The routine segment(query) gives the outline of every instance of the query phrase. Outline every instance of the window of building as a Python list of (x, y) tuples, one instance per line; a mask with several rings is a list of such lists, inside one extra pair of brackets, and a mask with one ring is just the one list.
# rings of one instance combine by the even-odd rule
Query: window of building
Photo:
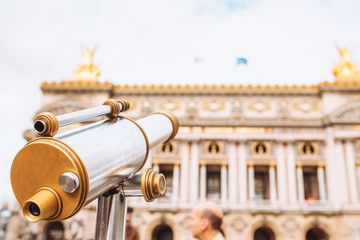
[(218, 165), (208, 165), (207, 168), (207, 172), (206, 177), (207, 175), (206, 182), (206, 198), (214, 200), (216, 200), (220, 199), (221, 193), (221, 179), (220, 166)]
[(257, 229), (254, 234), (254, 240), (275, 240), (275, 236), (273, 232), (270, 228), (266, 227), (261, 227)]
[(165, 224), (163, 224), (158, 226), (153, 230), (152, 235), (152, 240), (173, 240), (173, 232), (171, 228), (167, 225)]
[(315, 151), (313, 144), (310, 142), (305, 142), (302, 148), (302, 150), (303, 154), (308, 155), (313, 155)]
[(269, 176), (269, 167), (267, 166), (255, 166), (254, 170), (255, 172), (255, 199), (257, 200), (261, 200), (270, 199), (270, 195)]
[(218, 154), (220, 150), (219, 144), (215, 141), (214, 141), (210, 142), (210, 143), (208, 147), (208, 152), (211, 154)]
[(164, 176), (166, 180), (166, 192), (165, 196), (162, 197), (165, 198), (171, 198), (171, 196), (173, 192), (173, 164), (160, 164), (159, 168), (160, 174), (161, 172)]
[(306, 240), (328, 240), (329, 238), (329, 236), (326, 232), (319, 228), (311, 228), (306, 234)]
[(173, 151), (173, 145), (169, 142), (165, 143), (164, 143), (162, 147), (162, 152), (165, 153), (172, 153)]
[(318, 184), (317, 167), (313, 166), (306, 166), (304, 167), (303, 168), (303, 172), (304, 190), (305, 200), (308, 202), (319, 200), (319, 188)]
[(255, 152), (258, 154), (266, 154), (267, 150), (267, 149), (264, 143), (263, 142), (259, 142), (255, 147)]

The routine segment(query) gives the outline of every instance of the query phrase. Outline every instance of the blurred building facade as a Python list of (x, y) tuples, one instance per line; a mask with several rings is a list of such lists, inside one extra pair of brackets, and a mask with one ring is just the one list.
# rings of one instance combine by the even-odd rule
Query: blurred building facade
[[(115, 85), (111, 83), (96, 81), (99, 72), (96, 66), (79, 68), (82, 74), (69, 81), (46, 83), (41, 86), (43, 93), (43, 105), (39, 112), (50, 111), (56, 115), (101, 105), (106, 99), (127, 98), (131, 103), (131, 109), (123, 115), (136, 119), (160, 110), (172, 111), (179, 119), (181, 128), (175, 139), (152, 150), (145, 166), (159, 169), (167, 178), (167, 193), (165, 197), (149, 203), (140, 198), (129, 199), (129, 205), (134, 206), (133, 223), (138, 229), (142, 240), (181, 240), (192, 239), (188, 223), (192, 207), (200, 201), (213, 200), (220, 204), (225, 214), (222, 226), (226, 239), (287, 240), (360, 239), (360, 78), (358, 69), (351, 63), (348, 53), (339, 49), (342, 57), (339, 63), (334, 69), (335, 80), (311, 86), (193, 86)], [(8, 223), (6, 239), (87, 239), (94, 239), (96, 211), (95, 201), (72, 218), (61, 222), (31, 224), (26, 222), (20, 213), (15, 212)], [(24, 135), (28, 140), (36, 136), (30, 129)]]

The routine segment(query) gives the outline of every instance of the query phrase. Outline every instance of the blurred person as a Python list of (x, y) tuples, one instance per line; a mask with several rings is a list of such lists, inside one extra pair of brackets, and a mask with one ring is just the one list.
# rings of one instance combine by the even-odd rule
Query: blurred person
[(132, 217), (133, 209), (132, 207), (128, 207), (127, 210), (126, 219), (125, 236), (125, 240), (138, 240), (140, 239), (138, 230), (132, 225), (131, 220), (132, 222)]
[(204, 202), (197, 205), (193, 208), (189, 225), (191, 229), (193, 237), (202, 240), (225, 240), (220, 227), (222, 222), (223, 214), (221, 208), (216, 203), (212, 202)]
[(126, 225), (125, 234), (125, 240), (140, 240), (139, 234), (137, 229), (134, 226), (126, 224), (128, 225)]
[(127, 226), (128, 224), (132, 224), (131, 221), (132, 221), (132, 217), (133, 209), (132, 207), (129, 207), (127, 208), (126, 221)]

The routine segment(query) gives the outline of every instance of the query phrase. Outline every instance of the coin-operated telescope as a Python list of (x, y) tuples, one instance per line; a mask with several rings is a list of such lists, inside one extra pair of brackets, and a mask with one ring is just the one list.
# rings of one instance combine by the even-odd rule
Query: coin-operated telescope
[[(144, 166), (150, 149), (159, 143), (168, 141), (176, 135), (179, 125), (177, 119), (173, 114), (165, 112), (155, 113), (135, 121), (126, 117), (119, 116), (120, 112), (127, 110), (130, 106), (129, 102), (125, 100), (107, 100), (102, 106), (57, 116), (50, 113), (41, 113), (35, 118), (34, 129), (41, 136), (29, 142), (19, 151), (13, 162), (11, 170), (11, 181), (14, 194), (21, 205), (24, 217), (31, 222), (36, 222), (41, 220), (52, 221), (58, 221), (69, 218), (79, 212), (85, 205), (98, 198), (96, 239), (122, 239), (124, 235), (124, 227), (126, 211), (126, 197), (133, 196), (143, 196), (148, 202), (165, 194), (166, 181), (163, 175), (151, 169), (145, 169), (142, 174), (135, 174)], [(56, 134), (60, 127), (89, 120), (104, 115), (109, 118)]]

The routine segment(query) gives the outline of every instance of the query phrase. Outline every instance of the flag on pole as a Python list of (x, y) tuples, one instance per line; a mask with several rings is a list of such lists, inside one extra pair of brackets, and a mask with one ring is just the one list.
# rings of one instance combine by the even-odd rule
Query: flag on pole
[(242, 64), (247, 65), (247, 60), (248, 59), (244, 58), (240, 57), (242, 58), (237, 58), (236, 61), (236, 65), (238, 65)]
[(203, 58), (195, 57), (194, 60), (195, 65), (196, 64), (203, 61), (205, 60)]

